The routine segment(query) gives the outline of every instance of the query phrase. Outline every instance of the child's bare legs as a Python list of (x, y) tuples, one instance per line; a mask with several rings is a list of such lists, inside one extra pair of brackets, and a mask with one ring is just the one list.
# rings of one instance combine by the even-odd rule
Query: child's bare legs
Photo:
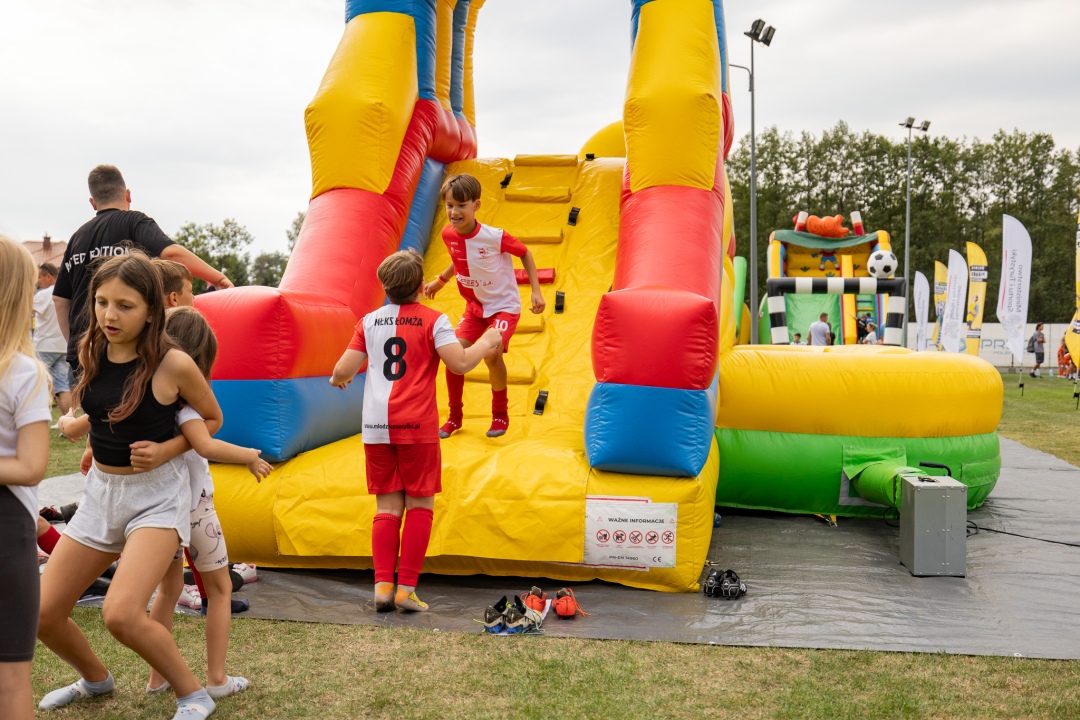
[(33, 695), (31, 681), (31, 661), (23, 662), (0, 662), (0, 706), (5, 708), (5, 718), (12, 720), (33, 720), (34, 716), (33, 703)]
[(231, 626), (231, 604), (232, 584), (227, 565), (211, 571), (201, 573), (207, 591), (209, 604), (206, 615), (206, 634), (208, 667), (207, 674), (207, 686), (220, 686), (226, 683), (227, 677), (225, 672), (226, 658)]
[(38, 638), (52, 651), (76, 670), (84, 681), (97, 683), (107, 681), (110, 673), (94, 653), (85, 637), (70, 615), (82, 593), (115, 559), (115, 553), (107, 553), (92, 549), (66, 536), (62, 536), (41, 577), (41, 600), (39, 616)]
[(181, 656), (170, 631), (160, 623), (148, 617), (145, 610), (158, 580), (163, 577), (178, 546), (176, 530), (161, 528), (139, 528), (128, 536), (123, 557), (114, 576), (103, 606), (103, 619), (107, 629), (119, 641), (136, 652), (169, 682), (179, 699), (203, 689)]
[[(150, 612), (149, 617), (158, 622), (171, 633), (176, 604), (183, 589), (183, 559), (174, 559), (158, 587)], [(163, 676), (151, 667), (147, 691), (161, 689), (165, 681)]]

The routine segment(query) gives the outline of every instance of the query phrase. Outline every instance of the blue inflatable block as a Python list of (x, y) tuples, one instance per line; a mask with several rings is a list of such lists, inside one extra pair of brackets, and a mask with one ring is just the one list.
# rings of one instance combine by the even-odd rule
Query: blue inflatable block
[(421, 175), (414, 193), (407, 220), (406, 227), (398, 250), (415, 249), (422, 257), (426, 254), (431, 235), (432, 226), (441, 201), (439, 194), (445, 175), (445, 164), (427, 157), (424, 162)]
[(635, 474), (694, 477), (701, 471), (708, 457), (714, 428), (718, 381), (718, 374), (709, 389), (703, 390), (689, 390), (606, 383), (597, 383), (590, 394), (585, 421), (585, 446), (590, 465), (602, 470)]
[(470, 8), (471, 0), (459, 0), (454, 8), (453, 21), (453, 35), (451, 65), (450, 103), (455, 115), (463, 118), (464, 91), (463, 86), (465, 42), (466, 27)]
[(286, 460), (300, 453), (361, 433), (364, 377), (361, 373), (344, 392), (330, 385), (327, 377), (315, 377), (272, 380), (218, 380), (213, 382), (213, 390), (224, 413), (224, 425), (215, 437), (240, 446), (258, 448), (264, 458), (271, 462)]
[(419, 98), (430, 100), (437, 100), (435, 92), (436, 40), (436, 0), (346, 0), (346, 24), (358, 15), (376, 12), (389, 12), (410, 15), (414, 20), (416, 31), (416, 52)]

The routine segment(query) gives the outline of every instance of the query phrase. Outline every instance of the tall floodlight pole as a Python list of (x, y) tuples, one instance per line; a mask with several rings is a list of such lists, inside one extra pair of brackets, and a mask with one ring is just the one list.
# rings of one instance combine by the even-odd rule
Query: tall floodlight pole
[[(904, 247), (904, 277), (911, 288), (910, 263), (910, 216), (911, 202), (910, 198), (912, 129), (916, 129), (927, 133), (931, 122), (925, 119), (920, 126), (915, 127), (915, 117), (908, 117), (898, 125), (908, 130), (907, 151), (906, 200), (905, 234)], [(903, 330), (903, 336), (902, 345), (906, 347), (908, 316), (907, 308), (905, 308)], [(908, 292), (908, 302), (910, 306), (912, 292)]]
[(754, 72), (754, 44), (759, 42), (769, 47), (775, 33), (775, 28), (771, 26), (767, 27), (765, 21), (758, 19), (753, 22), (750, 30), (744, 33), (751, 40), (750, 68), (737, 65), (728, 65), (748, 70), (749, 76), (749, 88), (751, 96), (751, 173), (750, 196), (750, 276), (751, 344), (758, 343), (758, 328), (757, 315), (759, 302), (757, 285), (758, 275), (757, 246), (756, 169), (755, 91)]

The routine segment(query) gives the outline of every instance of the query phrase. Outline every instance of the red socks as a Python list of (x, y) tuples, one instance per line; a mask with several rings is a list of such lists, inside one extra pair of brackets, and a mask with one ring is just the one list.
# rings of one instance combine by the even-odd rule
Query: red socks
[[(401, 541), (400, 565), (398, 575), (398, 584), (412, 587), (416, 586), (430, 538), (433, 519), (433, 510), (424, 508), (412, 508), (407, 511)], [(378, 573), (378, 565), (376, 562), (376, 582), (381, 579)]]
[(449, 416), (451, 420), (457, 418), (457, 424), (460, 426), (463, 415), (463, 392), (465, 380), (465, 376), (454, 373), (446, 368), (446, 377), (448, 390), (449, 404)]
[(492, 412), (493, 416), (506, 415), (508, 411), (507, 389), (505, 388), (501, 391), (492, 390)]
[[(394, 574), (398, 556), (400, 530), (402, 521), (401, 517), (388, 513), (379, 513), (374, 516), (372, 531), (372, 552), (375, 574), (375, 582), (394, 582)], [(430, 520), (428, 527), (430, 533)]]
[(37, 538), (37, 543), (40, 549), (46, 553), (51, 555), (55, 549), (56, 545), (61, 537), (61, 535), (54, 527), (50, 526), (48, 530)]

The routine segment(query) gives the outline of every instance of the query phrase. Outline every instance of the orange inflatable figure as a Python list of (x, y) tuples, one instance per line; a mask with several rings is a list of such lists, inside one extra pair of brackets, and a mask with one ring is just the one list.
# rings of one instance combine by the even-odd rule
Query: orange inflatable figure
[(843, 215), (839, 214), (831, 217), (820, 217), (811, 215), (807, 219), (807, 232), (823, 237), (834, 238), (841, 238), (849, 235), (849, 229), (843, 226), (844, 219)]

